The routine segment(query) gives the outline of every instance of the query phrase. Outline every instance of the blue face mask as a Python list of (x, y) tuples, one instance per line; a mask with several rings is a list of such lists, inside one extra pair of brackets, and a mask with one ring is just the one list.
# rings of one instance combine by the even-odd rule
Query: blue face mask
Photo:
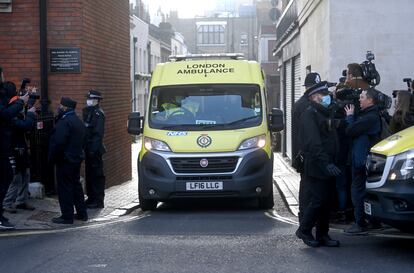
[(323, 107), (328, 107), (331, 103), (331, 96), (329, 95), (324, 96), (322, 98), (321, 105), (325, 106)]

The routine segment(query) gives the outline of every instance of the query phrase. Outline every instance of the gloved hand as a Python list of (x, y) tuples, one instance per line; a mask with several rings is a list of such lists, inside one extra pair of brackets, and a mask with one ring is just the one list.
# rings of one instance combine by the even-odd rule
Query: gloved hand
[(326, 170), (329, 175), (332, 176), (339, 176), (341, 174), (341, 170), (335, 165), (331, 163), (326, 166)]

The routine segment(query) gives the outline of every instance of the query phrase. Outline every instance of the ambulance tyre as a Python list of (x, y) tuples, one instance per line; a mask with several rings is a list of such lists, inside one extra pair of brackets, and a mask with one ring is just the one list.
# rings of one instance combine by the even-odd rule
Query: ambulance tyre
[(155, 210), (157, 206), (157, 202), (156, 200), (146, 199), (143, 198), (140, 189), (139, 191), (139, 201), (140, 207), (142, 211), (148, 211)]
[(258, 201), (259, 205), (259, 209), (272, 209), (274, 206), (274, 202), (273, 189), (271, 189), (269, 194), (267, 196), (263, 197), (259, 197)]

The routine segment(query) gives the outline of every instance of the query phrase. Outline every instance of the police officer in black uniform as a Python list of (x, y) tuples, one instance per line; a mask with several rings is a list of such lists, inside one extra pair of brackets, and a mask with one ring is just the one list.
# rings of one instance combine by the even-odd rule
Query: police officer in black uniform
[(103, 99), (100, 91), (90, 90), (87, 95), (87, 106), (83, 110), (83, 119), (86, 129), (86, 141), (85, 145), (86, 161), (85, 159), (86, 186), (88, 199), (86, 201), (87, 208), (104, 208), (104, 203), (105, 179), (103, 168), (103, 162), (102, 157), (106, 150), (103, 143), (105, 119), (104, 113), (100, 106), (100, 101)]
[[(56, 172), (58, 196), (62, 215), (52, 219), (52, 222), (60, 224), (72, 224), (75, 218), (86, 222), (88, 219), (82, 186), (80, 182), (80, 169), (84, 156), (83, 149), (85, 137), (85, 128), (82, 122), (75, 113), (76, 101), (66, 97), (62, 97), (58, 111), (56, 126), (51, 136), (49, 151), (49, 162), (50, 166), (56, 165)], [(75, 206), (77, 214), (75, 216), (73, 206)]]
[[(329, 107), (331, 98), (329, 94), (327, 82), (321, 82), (307, 89), (306, 94), (309, 100), (309, 105), (301, 117), (299, 130), (300, 136), (300, 141), (299, 145), (304, 157), (304, 174), (307, 185), (306, 186), (309, 197), (308, 203), (302, 215), (299, 228), (295, 233), (306, 244), (313, 247), (316, 247), (321, 245), (334, 247), (339, 245), (339, 241), (331, 239), (328, 234), (329, 230), (329, 223), (331, 199), (335, 190), (335, 176), (339, 175), (341, 172), (335, 164), (338, 148), (338, 143), (336, 133), (336, 129), (330, 117), (330, 112)], [(311, 231), (314, 227), (316, 227), (316, 240)]]
[(14, 227), (3, 214), (3, 201), (14, 175), (15, 165), (15, 160), (13, 156), (12, 146), (13, 142), (13, 133), (12, 120), (22, 111), (30, 96), (27, 94), (21, 97), (17, 97), (17, 92), (15, 84), (11, 82), (1, 82), (0, 89), (0, 229), (13, 229)]

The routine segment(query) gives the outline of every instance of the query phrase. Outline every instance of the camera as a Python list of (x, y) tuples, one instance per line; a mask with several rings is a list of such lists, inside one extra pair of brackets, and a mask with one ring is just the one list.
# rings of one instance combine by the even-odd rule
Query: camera
[(360, 64), (362, 71), (362, 78), (371, 86), (375, 86), (379, 84), (380, 82), (380, 75), (376, 69), (375, 65), (372, 61), (375, 59), (375, 55), (371, 51), (367, 51), (366, 56), (366, 60)]
[(27, 93), (25, 89), (26, 89), (26, 85), (32, 81), (28, 78), (23, 78), (21, 84), (19, 92), (19, 96), (23, 96), (27, 94), (25, 93)]
[(407, 84), (408, 90), (409, 92), (414, 91), (414, 90), (411, 90), (412, 85), (413, 81), (411, 78), (404, 78), (403, 81), (404, 82)]
[[(36, 101), (40, 99), (40, 95), (33, 91), (29, 93), (29, 97), (27, 105), (29, 109), (30, 108), (34, 105)], [(27, 84), (31, 82), (32, 81), (28, 78), (23, 78), (21, 84), (19, 92), (19, 96), (23, 96), (27, 94), (26, 88)]]

